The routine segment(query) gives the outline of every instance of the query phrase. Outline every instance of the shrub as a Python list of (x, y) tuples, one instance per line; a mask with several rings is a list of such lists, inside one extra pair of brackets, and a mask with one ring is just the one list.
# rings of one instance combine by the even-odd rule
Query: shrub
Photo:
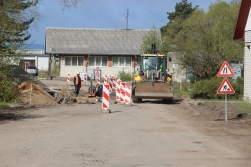
[(123, 70), (124, 71), (119, 71), (116, 77), (122, 80), (123, 81), (129, 81), (134, 80), (133, 73), (131, 72), (126, 72)]
[[(206, 80), (201, 80), (192, 85), (192, 89), (190, 93), (190, 97), (192, 98), (211, 99), (222, 99), (226, 96), (218, 94), (217, 95), (217, 91), (220, 85), (223, 80), (223, 78), (221, 78), (213, 77), (213, 78)], [(237, 78), (235, 81), (231, 79), (229, 79), (230, 83), (235, 91), (235, 94), (231, 95), (228, 95), (229, 98), (234, 99), (238, 99), (242, 98), (243, 94), (243, 79), (241, 78)]]
[(6, 103), (4, 103), (0, 102), (0, 108), (7, 109), (5, 108), (9, 108), (9, 105)]
[[(244, 89), (244, 78), (240, 77), (237, 77), (235, 81), (234, 81), (232, 85), (235, 91), (235, 92), (234, 96), (238, 99), (239, 99), (243, 97)], [(232, 94), (231, 96), (233, 96)]]
[(16, 82), (17, 82), (14, 76), (14, 72), (17, 67), (2, 63), (0, 63), (0, 101), (5, 102), (10, 101), (16, 97), (17, 97), (16, 86)]

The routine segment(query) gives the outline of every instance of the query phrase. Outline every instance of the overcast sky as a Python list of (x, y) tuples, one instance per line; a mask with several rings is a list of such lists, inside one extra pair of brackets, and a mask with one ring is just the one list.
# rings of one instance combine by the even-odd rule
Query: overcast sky
[[(181, 0), (85, 0), (85, 2), (77, 5), (77, 7), (70, 10), (62, 10), (62, 7), (59, 2), (61, 0), (43, 0), (42, 3), (44, 4), (39, 6), (39, 10), (44, 16), (38, 23), (38, 29), (30, 31), (32, 36), (29, 42), (33, 42), (36, 44), (45, 44), (45, 31), (46, 27), (76, 28), (90, 28), (113, 29), (126, 29), (126, 21), (127, 9), (129, 10), (128, 23), (128, 29), (151, 29), (153, 24), (157, 29), (167, 24), (168, 21), (166, 12), (174, 12), (176, 3), (183, 1)], [(210, 4), (219, 1), (217, 0), (188, 0), (189, 4), (191, 2), (194, 8), (197, 4), (201, 8), (207, 11)], [(232, 0), (225, 0), (226, 2), (230, 2)]]

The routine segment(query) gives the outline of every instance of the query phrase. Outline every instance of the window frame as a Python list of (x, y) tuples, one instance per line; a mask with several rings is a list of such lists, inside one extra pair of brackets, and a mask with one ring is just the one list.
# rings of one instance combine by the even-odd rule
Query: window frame
[[(98, 67), (96, 66), (101, 67), (108, 67), (108, 56), (90, 56), (88, 62), (88, 66), (91, 67)], [(101, 63), (102, 64), (98, 65), (97, 66), (96, 59), (96, 58), (100, 58), (101, 60), (100, 64)], [(94, 58), (94, 65), (90, 65), (90, 58)], [(107, 65), (102, 65), (105, 64), (103, 62), (103, 58), (106, 58), (106, 62), (105, 63)]]
[[(132, 57), (112, 57), (112, 67), (132, 67)], [(119, 65), (115, 66), (114, 65), (114, 58), (118, 58), (117, 64)], [(127, 58), (131, 59), (130, 60), (130, 66), (126, 66)], [(123, 63), (125, 64), (121, 65), (121, 60), (119, 59), (124, 59)]]
[[(84, 57), (82, 56), (65, 56), (64, 58), (65, 62), (65, 66), (72, 67), (84, 67)], [(72, 65), (72, 58), (77, 58), (77, 60), (76, 65)], [(69, 64), (68, 66), (69, 63), (66, 63), (66, 58), (70, 58), (70, 66)], [(79, 61), (80, 63), (79, 58), (82, 60), (82, 65), (79, 65)]]

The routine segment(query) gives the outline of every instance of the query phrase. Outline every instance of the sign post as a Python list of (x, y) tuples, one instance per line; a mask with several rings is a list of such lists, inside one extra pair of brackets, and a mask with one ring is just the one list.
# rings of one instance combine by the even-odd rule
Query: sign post
[(233, 88), (230, 83), (226, 77), (233, 77), (234, 75), (234, 74), (231, 68), (227, 62), (228, 61), (224, 61), (217, 75), (217, 77), (224, 77), (224, 78), (220, 86), (217, 91), (218, 94), (225, 94), (225, 121), (227, 122), (228, 115), (227, 104), (227, 94), (234, 94), (235, 92)]

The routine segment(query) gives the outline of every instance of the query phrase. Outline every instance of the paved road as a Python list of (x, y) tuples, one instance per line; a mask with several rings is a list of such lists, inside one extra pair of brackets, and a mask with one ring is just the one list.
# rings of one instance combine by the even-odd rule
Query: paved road
[(82, 104), (70, 106), (66, 106), (42, 108), (38, 108), (27, 111), (26, 115), (15, 121), (6, 122), (0, 124), (0, 166), (7, 167), (72, 167), (95, 166), (110, 166), (114, 167), (133, 166), (144, 166), (187, 167), (221, 167), (225, 166), (230, 167), (248, 166), (249, 161), (233, 148), (219, 143), (214, 139), (199, 132), (196, 132), (196, 127), (191, 127), (184, 118), (175, 116), (174, 112), (183, 112), (175, 105), (170, 105), (147, 103), (139, 104), (128, 107), (118, 104), (113, 104), (110, 106), (112, 113), (101, 112), (101, 103), (97, 104)]

